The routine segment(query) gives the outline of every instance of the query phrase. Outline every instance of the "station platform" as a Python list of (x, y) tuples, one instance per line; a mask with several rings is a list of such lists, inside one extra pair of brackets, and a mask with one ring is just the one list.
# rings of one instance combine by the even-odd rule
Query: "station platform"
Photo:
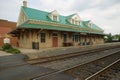
[(47, 57), (59, 55), (66, 54), (75, 53), (76, 52), (88, 50), (96, 48), (104, 47), (108, 46), (110, 46), (114, 45), (112, 46), (116, 45), (120, 45), (120, 42), (116, 42), (118, 43), (109, 43), (101, 44), (93, 45), (81, 46), (77, 46), (65, 47), (61, 47), (49, 48), (37, 50), (32, 49), (28, 49), (18, 48), (22, 53), (23, 54), (27, 55), (29, 59), (33, 59), (38, 58)]

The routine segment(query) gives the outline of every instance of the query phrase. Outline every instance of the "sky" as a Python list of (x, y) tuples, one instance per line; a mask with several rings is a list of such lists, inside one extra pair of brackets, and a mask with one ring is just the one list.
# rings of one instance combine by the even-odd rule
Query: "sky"
[[(81, 19), (87, 21), (85, 20), (90, 20), (94, 23), (100, 27), (104, 30), (104, 33), (120, 34), (120, 0), (27, 0), (28, 4), (28, 8), (29, 7), (45, 11), (50, 12), (57, 10), (61, 16), (62, 15), (66, 16), (70, 15), (74, 13), (78, 13)], [(23, 0), (1, 0), (0, 3), (0, 19), (3, 19), (11, 21), (17, 22), (18, 16), (19, 16), (20, 8), (23, 4), (22, 5)]]

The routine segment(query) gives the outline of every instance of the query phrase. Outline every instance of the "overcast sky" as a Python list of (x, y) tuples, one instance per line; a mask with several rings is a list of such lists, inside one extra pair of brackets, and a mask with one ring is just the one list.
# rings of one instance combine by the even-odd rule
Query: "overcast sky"
[[(54, 10), (56, 10), (62, 15), (66, 16), (74, 13), (78, 13), (82, 20), (90, 20), (97, 25), (103, 29), (104, 29), (105, 33), (120, 34), (120, 0), (27, 0), (28, 2), (28, 7), (29, 7), (41, 10), (50, 12)], [(11, 21), (17, 21), (20, 10), (21, 5), (22, 7), (22, 1), (24, 0), (0, 0), (0, 19), (5, 19)]]

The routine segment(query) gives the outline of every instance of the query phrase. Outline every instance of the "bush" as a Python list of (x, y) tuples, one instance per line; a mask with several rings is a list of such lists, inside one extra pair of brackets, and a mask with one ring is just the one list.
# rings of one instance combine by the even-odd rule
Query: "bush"
[(13, 48), (12, 48), (10, 44), (6, 44), (2, 47), (3, 49), (3, 50), (9, 53), (13, 53), (16, 54), (21, 53), (20, 50)]
[(21, 53), (20, 50), (17, 49), (13, 49), (13, 53), (17, 54), (20, 53)]
[(6, 44), (2, 47), (4, 51), (8, 49), (12, 48), (10, 44)]
[(6, 52), (16, 54), (20, 53), (20, 50), (12, 48), (5, 50)]

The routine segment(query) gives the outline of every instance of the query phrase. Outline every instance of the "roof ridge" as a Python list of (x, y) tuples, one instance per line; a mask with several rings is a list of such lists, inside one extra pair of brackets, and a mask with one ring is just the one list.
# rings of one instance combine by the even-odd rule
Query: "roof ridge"
[(45, 11), (37, 9), (35, 9), (30, 7), (20, 6), (22, 7), (34, 10), (43, 12), (50, 13), (50, 12)]
[(73, 14), (66, 16), (66, 18), (70, 18), (72, 16), (76, 14), (77, 13), (73, 13)]

